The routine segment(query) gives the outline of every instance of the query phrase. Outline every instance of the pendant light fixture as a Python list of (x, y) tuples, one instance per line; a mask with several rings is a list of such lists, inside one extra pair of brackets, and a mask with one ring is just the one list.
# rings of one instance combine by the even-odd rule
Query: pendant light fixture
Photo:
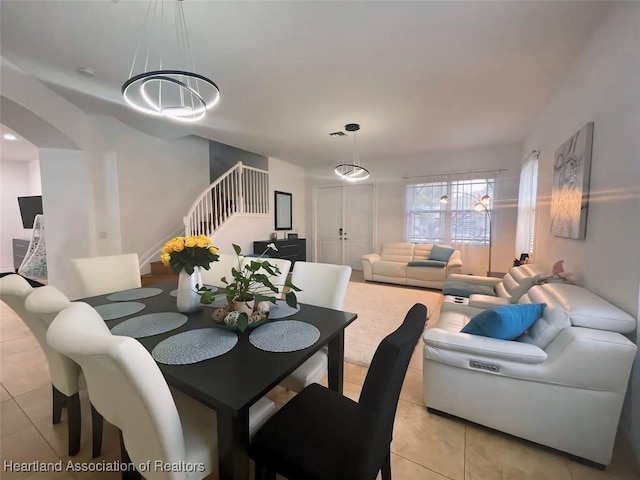
[[(204, 118), (208, 109), (212, 108), (220, 99), (220, 91), (214, 82), (202, 75), (195, 73), (187, 28), (182, 6), (183, 0), (173, 0), (173, 14), (165, 6), (166, 0), (150, 0), (147, 10), (140, 41), (136, 49), (128, 80), (122, 85), (122, 94), (124, 99), (132, 108), (150, 115), (167, 117), (182, 122), (195, 122)], [(173, 17), (173, 30), (171, 27)]]
[(353, 132), (353, 156), (352, 163), (342, 164), (336, 166), (334, 170), (337, 175), (346, 180), (354, 182), (366, 179), (370, 176), (369, 171), (360, 165), (359, 156), (357, 146), (356, 133), (360, 128), (359, 124), (352, 123), (345, 125), (345, 130), (349, 132)]

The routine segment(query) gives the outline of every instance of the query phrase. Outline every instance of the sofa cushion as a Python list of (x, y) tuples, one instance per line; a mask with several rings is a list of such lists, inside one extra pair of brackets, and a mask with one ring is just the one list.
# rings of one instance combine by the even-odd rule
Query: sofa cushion
[(428, 259), (429, 255), (430, 255), (433, 248), (433, 244), (415, 244), (413, 252), (413, 260), (424, 260)]
[(447, 280), (443, 287), (443, 295), (450, 295), (462, 297), (468, 297), (473, 294), (477, 294), (495, 296), (494, 286), (456, 280)]
[(542, 316), (546, 304), (534, 304), (505, 305), (486, 310), (474, 316), (464, 328), (460, 332), (506, 340), (514, 340), (530, 328), (532, 324)]
[(636, 327), (636, 322), (635, 318), (593, 293), (578, 285), (550, 283), (532, 287), (520, 300), (520, 303), (538, 302), (542, 301), (548, 304), (544, 314), (519, 340), (545, 348), (554, 340), (561, 330), (572, 325), (574, 326), (606, 330), (622, 333), (632, 332)]
[(382, 251), (379, 258), (383, 261), (394, 262), (400, 262), (405, 264), (413, 259), (413, 254), (414, 244), (410, 243), (385, 243), (382, 248)]
[(446, 267), (446, 262), (442, 261), (434, 260), (413, 260), (408, 263), (408, 266), (421, 267), (444, 268)]
[(445, 247), (437, 245), (434, 245), (428, 259), (431, 260), (436, 260), (446, 262), (448, 262), (450, 258), (454, 252), (454, 248)]
[(423, 281), (440, 281), (444, 282), (446, 278), (446, 274), (447, 270), (444, 268), (429, 268), (421, 267), (407, 266), (406, 271), (406, 275), (407, 279), (413, 279)]
[(393, 261), (379, 261), (372, 264), (372, 273), (376, 275), (380, 275), (384, 276), (406, 278), (407, 268), (406, 263), (397, 262)]

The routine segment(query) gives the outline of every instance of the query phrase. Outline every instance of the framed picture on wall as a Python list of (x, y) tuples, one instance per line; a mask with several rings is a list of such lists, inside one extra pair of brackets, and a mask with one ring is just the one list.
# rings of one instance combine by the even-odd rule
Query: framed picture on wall
[(274, 218), (275, 226), (275, 230), (292, 230), (292, 194), (286, 192), (274, 191), (274, 201), (275, 213)]
[(551, 233), (555, 236), (576, 239), (585, 239), (588, 204), (594, 123), (590, 122), (585, 125), (558, 148), (555, 153), (551, 208)]

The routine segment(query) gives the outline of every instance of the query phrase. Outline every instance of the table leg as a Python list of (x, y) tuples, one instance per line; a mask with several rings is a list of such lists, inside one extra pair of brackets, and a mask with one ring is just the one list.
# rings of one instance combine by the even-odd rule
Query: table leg
[(328, 384), (329, 388), (341, 394), (343, 393), (344, 346), (344, 331), (342, 331), (328, 343)]
[(238, 412), (237, 416), (218, 412), (217, 418), (219, 465), (219, 480), (249, 480), (249, 458), (248, 454), (249, 440), (249, 411), (248, 407)]

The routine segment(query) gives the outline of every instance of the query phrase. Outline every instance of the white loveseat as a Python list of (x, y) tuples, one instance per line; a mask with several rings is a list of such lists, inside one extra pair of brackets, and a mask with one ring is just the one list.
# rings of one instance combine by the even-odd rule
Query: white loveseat
[(452, 304), (444, 304), (438, 325), (424, 333), (424, 397), (427, 408), (443, 412), (566, 452), (602, 465), (609, 465), (621, 411), (637, 346), (620, 333), (632, 332), (636, 327), (636, 319), (593, 293), (579, 286), (553, 283), (533, 286), (517, 303), (546, 303), (543, 316), (515, 342), (461, 333), (461, 329), (480, 309)]
[[(456, 249), (444, 267), (434, 266), (408, 266), (408, 262), (425, 260), (430, 256), (434, 244), (394, 243), (384, 243), (380, 254), (374, 253), (362, 256), (364, 280), (440, 289), (451, 274), (461, 273), (462, 266), (461, 253)], [(451, 248), (448, 244), (439, 246)]]

